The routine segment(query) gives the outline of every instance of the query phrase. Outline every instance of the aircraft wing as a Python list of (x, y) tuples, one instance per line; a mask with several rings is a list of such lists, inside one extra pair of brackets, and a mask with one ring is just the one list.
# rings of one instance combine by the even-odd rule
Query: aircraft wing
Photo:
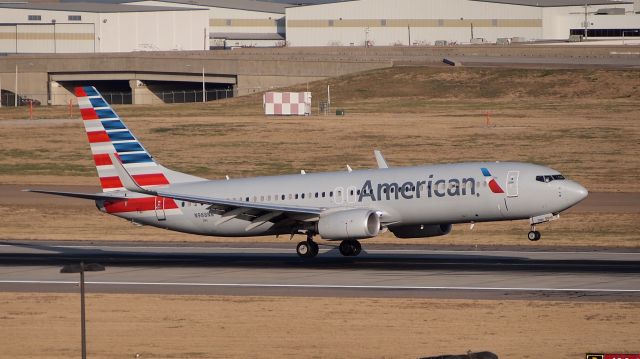
[(145, 190), (142, 193), (185, 201), (213, 205), (217, 205), (241, 208), (255, 209), (267, 211), (277, 211), (300, 214), (307, 214), (318, 215), (325, 209), (318, 207), (308, 207), (285, 205), (281, 205), (266, 203), (260, 203), (240, 201), (229, 200), (205, 196), (187, 194), (183, 194), (176, 192), (160, 190), (156, 191), (151, 191)]
[[(199, 195), (189, 194), (164, 189), (152, 190), (145, 189), (140, 186), (127, 171), (117, 157), (110, 153), (109, 156), (123, 185), (127, 190), (154, 196), (159, 196), (172, 199), (190, 202), (206, 204), (214, 206), (232, 207), (240, 209), (252, 209), (281, 214), (286, 213), (302, 215), (308, 215), (306, 217), (316, 217), (326, 209), (318, 207), (309, 207), (273, 204), (269, 203), (260, 203), (232, 200)], [(238, 213), (242, 213), (239, 209)]]

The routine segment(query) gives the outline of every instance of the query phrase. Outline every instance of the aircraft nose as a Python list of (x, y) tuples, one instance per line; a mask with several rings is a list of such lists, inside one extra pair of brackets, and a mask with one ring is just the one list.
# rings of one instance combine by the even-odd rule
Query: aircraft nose
[(566, 199), (573, 205), (574, 205), (585, 199), (588, 195), (588, 190), (581, 185), (575, 182), (571, 181), (567, 181), (564, 185), (564, 194)]

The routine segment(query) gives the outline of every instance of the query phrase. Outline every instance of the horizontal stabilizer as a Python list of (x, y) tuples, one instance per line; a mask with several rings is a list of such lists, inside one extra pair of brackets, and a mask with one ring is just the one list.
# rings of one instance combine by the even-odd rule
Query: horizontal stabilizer
[(40, 190), (26, 189), (22, 191), (29, 192), (39, 193), (70, 197), (94, 200), (109, 200), (124, 199), (129, 198), (125, 196), (121, 196), (102, 194), (96, 194), (73, 192), (64, 192), (58, 191)]

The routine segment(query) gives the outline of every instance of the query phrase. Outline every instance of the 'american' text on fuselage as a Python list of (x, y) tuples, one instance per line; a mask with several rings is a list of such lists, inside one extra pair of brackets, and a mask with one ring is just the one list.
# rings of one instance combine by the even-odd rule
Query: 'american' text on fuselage
[(364, 198), (368, 198), (372, 201), (378, 201), (383, 200), (383, 195), (386, 200), (391, 200), (393, 195), (395, 200), (402, 198), (407, 199), (420, 198), (426, 194), (421, 191), (425, 191), (428, 198), (434, 196), (438, 197), (453, 196), (476, 195), (475, 178), (451, 179), (440, 179), (433, 182), (433, 175), (430, 175), (427, 181), (419, 180), (414, 182), (410, 181), (405, 182), (401, 185), (394, 182), (377, 184), (375, 193), (370, 179), (363, 184), (357, 201), (362, 202)]

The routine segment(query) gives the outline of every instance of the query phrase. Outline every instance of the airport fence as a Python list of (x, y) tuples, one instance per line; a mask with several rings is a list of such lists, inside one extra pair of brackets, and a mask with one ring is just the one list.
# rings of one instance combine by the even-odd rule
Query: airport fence
[[(220, 100), (234, 97), (236, 94), (234, 89), (210, 89), (203, 92), (202, 90), (178, 90), (156, 91), (136, 94), (135, 104), (176, 103), (197, 103)], [(35, 106), (46, 105), (49, 98), (51, 104), (63, 105), (68, 104), (71, 100), (75, 105), (75, 96), (71, 94), (58, 94), (32, 93), (22, 94), (17, 97), (17, 102), (15, 94), (4, 90), (0, 95), (0, 105), (9, 107), (18, 106), (29, 106), (31, 102)], [(109, 104), (132, 104), (134, 100), (133, 95), (131, 91), (123, 91), (119, 92), (102, 92), (101, 94)]]

